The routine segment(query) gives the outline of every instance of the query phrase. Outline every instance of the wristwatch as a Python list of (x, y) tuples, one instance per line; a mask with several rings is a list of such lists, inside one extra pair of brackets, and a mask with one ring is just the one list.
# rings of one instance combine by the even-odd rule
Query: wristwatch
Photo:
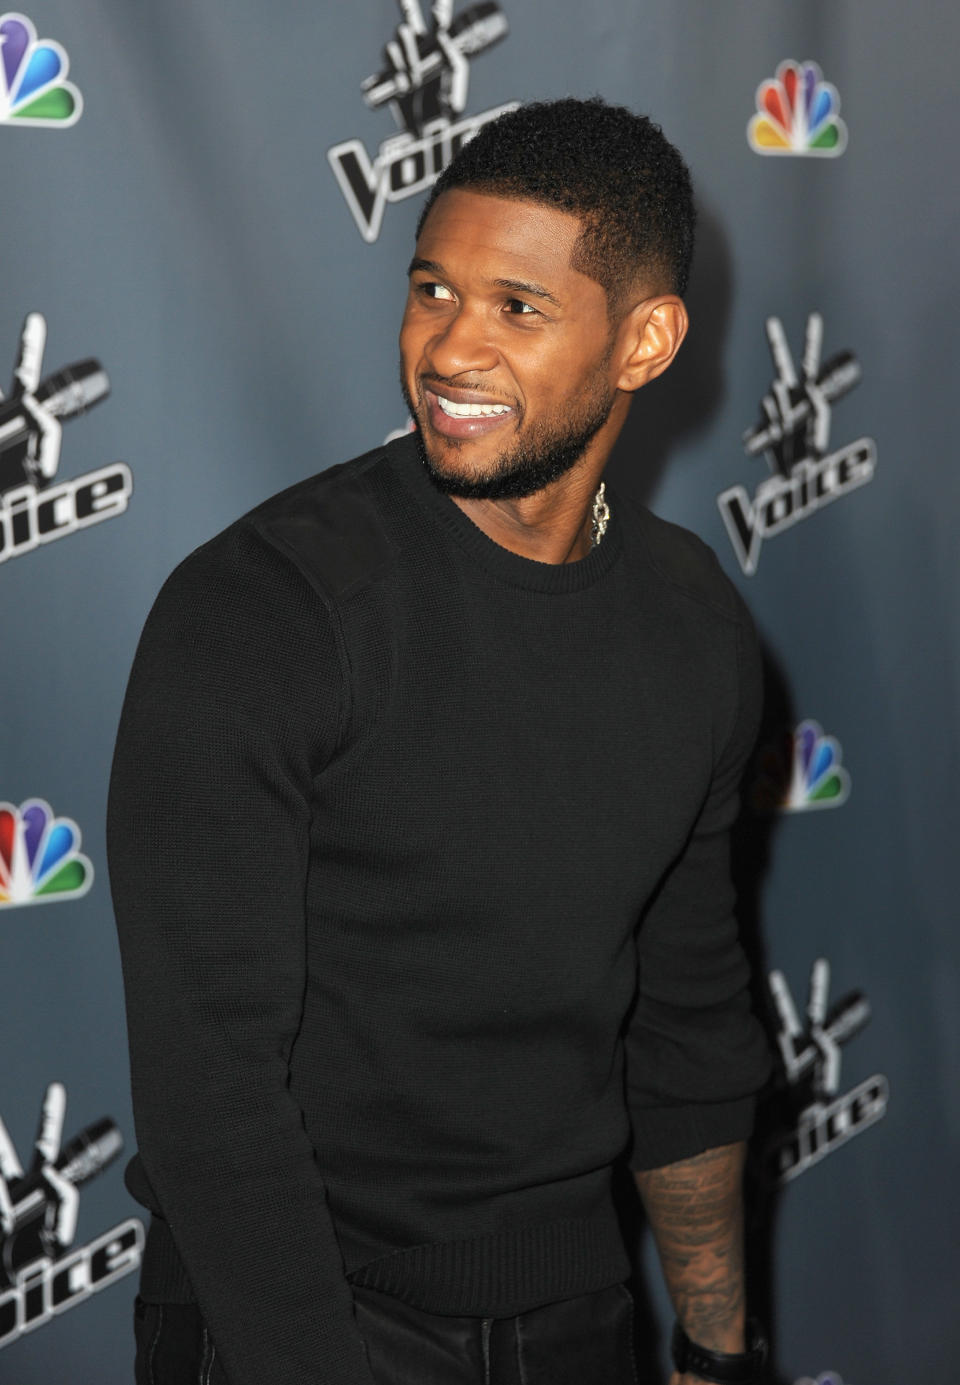
[(674, 1326), (671, 1346), (674, 1366), (681, 1374), (688, 1372), (719, 1385), (752, 1385), (758, 1381), (767, 1356), (767, 1342), (757, 1322), (751, 1319), (746, 1326), (747, 1350), (741, 1353), (728, 1353), (710, 1350), (690, 1340), (678, 1320)]

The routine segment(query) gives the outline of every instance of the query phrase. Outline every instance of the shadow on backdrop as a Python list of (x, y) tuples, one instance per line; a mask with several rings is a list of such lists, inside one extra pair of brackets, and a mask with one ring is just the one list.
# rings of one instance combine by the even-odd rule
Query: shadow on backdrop
[(767, 1033), (775, 1056), (775, 1073), (758, 1103), (755, 1131), (749, 1145), (745, 1182), (745, 1228), (748, 1311), (763, 1324), (771, 1347), (766, 1378), (770, 1385), (789, 1385), (777, 1365), (775, 1254), (775, 1237), (780, 1188), (768, 1176), (766, 1153), (771, 1136), (783, 1125), (783, 1114), (774, 1098), (782, 1086), (776, 1042), (778, 1023), (767, 981), (770, 969), (763, 929), (763, 888), (773, 860), (773, 839), (781, 819), (773, 812), (759, 812), (750, 800), (750, 786), (757, 780), (758, 758), (767, 746), (781, 744), (785, 730), (796, 724), (793, 698), (784, 671), (768, 645), (761, 639), (764, 687), (764, 708), (754, 759), (747, 771), (743, 806), (731, 838), (731, 872), (737, 892), (737, 914), (741, 940), (751, 965), (753, 1006)]
[(664, 375), (639, 391), (623, 430), (612, 453), (607, 472), (612, 486), (642, 504), (649, 504), (658, 487), (672, 453), (706, 431), (725, 398), (725, 346), (733, 288), (731, 259), (726, 235), (717, 217), (702, 205), (698, 209), (697, 242), (686, 300), (691, 322), (689, 333), (675, 361)]
[[(723, 403), (726, 391), (724, 363), (733, 286), (732, 264), (725, 232), (711, 210), (700, 206), (696, 254), (687, 299), (692, 329), (677, 359), (665, 375), (639, 393), (607, 469), (613, 487), (643, 504), (649, 504), (660, 484), (671, 453), (707, 432)], [(774, 1247), (778, 1193), (764, 1176), (763, 1150), (782, 1114), (767, 1093), (759, 1106), (756, 1133), (750, 1147), (746, 1185), (746, 1226), (749, 1311), (766, 1326), (771, 1348), (767, 1378), (771, 1385), (788, 1385), (776, 1365)], [(752, 967), (754, 1008), (774, 1044), (777, 1027), (767, 986), (768, 964), (762, 930), (762, 892), (772, 859), (772, 841), (778, 818), (753, 811), (746, 799), (732, 837), (732, 871), (738, 897), (737, 912), (742, 942)], [(634, 1266), (633, 1287), (637, 1303), (636, 1344), (638, 1375), (643, 1382), (661, 1381), (662, 1330), (640, 1267), (643, 1237), (648, 1234), (633, 1179), (625, 1167), (617, 1170), (615, 1195), (627, 1245), (631, 1248)], [(778, 742), (794, 721), (792, 698), (783, 670), (769, 648), (761, 641), (766, 702), (757, 746)], [(754, 770), (752, 765), (744, 782), (748, 787)]]

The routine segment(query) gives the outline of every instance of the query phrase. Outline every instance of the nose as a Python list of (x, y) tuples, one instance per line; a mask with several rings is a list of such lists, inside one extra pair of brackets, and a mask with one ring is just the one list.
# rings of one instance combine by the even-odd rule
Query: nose
[(449, 379), (459, 374), (492, 370), (498, 362), (498, 352), (489, 337), (485, 316), (480, 310), (462, 305), (446, 322), (443, 329), (430, 339), (425, 353), (431, 369), (439, 376)]

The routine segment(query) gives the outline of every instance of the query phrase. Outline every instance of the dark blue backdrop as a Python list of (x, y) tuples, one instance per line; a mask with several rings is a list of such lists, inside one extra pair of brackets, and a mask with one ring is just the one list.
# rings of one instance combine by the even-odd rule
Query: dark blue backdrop
[[(782, 1381), (830, 1377), (854, 1385), (949, 1380), (958, 1345), (958, 1216), (952, 1185), (960, 1135), (960, 948), (948, 880), (956, 833), (958, 642), (953, 435), (957, 106), (953, 68), (960, 21), (944, 8), (882, 0), (785, 6), (774, 0), (500, 1), (431, 16), (407, 5), (405, 36), (395, 0), (304, 7), (293, 0), (173, 0), (147, 7), (116, 0), (38, 0), (27, 16), (0, 16), (0, 170), (4, 215), (0, 318), (0, 458), (5, 710), (0, 786), (1, 1119), (0, 1164), (16, 1192), (48, 1086), (46, 1139), (67, 1141), (108, 1115), (132, 1144), (120, 981), (104, 858), (103, 816), (111, 747), (130, 660), (146, 611), (164, 576), (187, 551), (270, 492), (373, 445), (406, 420), (395, 382), (396, 335), (415, 218), (431, 173), (485, 114), (516, 99), (597, 93), (654, 115), (691, 161), (703, 227), (690, 299), (693, 333), (673, 371), (640, 399), (614, 464), (615, 479), (712, 543), (752, 606), (767, 647), (771, 698), (765, 745), (738, 851), (747, 935), (766, 971), (783, 975), (767, 1013), (783, 1044), (784, 1080), (765, 1112), (753, 1245), (759, 1293), (771, 1303)], [(138, 1218), (104, 1128), (90, 1132), (98, 1178), (79, 1181), (78, 1224), (18, 1287), (19, 1246), (0, 1278), (0, 1381), (126, 1382)]]

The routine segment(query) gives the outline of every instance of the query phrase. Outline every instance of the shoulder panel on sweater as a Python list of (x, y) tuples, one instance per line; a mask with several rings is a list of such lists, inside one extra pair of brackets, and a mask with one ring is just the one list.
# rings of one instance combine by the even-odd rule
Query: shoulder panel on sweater
[(331, 468), (289, 488), (263, 503), (245, 517), (267, 540), (286, 554), (324, 599), (334, 599), (366, 581), (393, 561), (396, 551), (379, 518), (367, 474), (384, 456), (384, 448), (378, 448), (357, 458)]
[(636, 507), (644, 540), (646, 557), (661, 578), (693, 599), (706, 605), (727, 618), (741, 624), (750, 620), (743, 598), (721, 567), (714, 551), (696, 535), (687, 529), (658, 517), (647, 509)]

